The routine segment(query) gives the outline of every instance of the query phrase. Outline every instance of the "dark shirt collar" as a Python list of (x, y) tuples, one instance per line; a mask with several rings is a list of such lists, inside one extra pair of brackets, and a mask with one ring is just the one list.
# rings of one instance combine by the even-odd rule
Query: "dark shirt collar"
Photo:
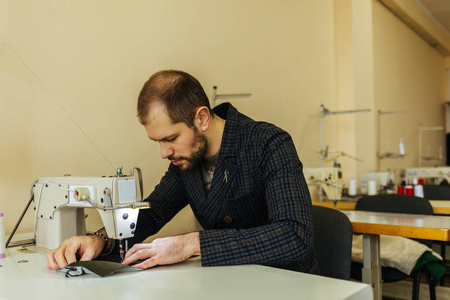
[(217, 106), (213, 109), (215, 114), (222, 118), (226, 120), (219, 156), (223, 158), (233, 157), (239, 130), (239, 113), (236, 108), (229, 103), (224, 103)]

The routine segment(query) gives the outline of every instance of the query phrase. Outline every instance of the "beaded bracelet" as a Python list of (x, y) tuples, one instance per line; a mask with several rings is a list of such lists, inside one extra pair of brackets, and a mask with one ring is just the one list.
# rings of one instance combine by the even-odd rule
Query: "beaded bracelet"
[(89, 236), (92, 235), (96, 235), (101, 237), (105, 240), (106, 244), (108, 241), (108, 237), (106, 236), (102, 233), (97, 231), (98, 232), (89, 233), (85, 234)]
[(101, 254), (99, 255), (104, 256), (106, 256), (110, 254), (114, 251), (115, 247), (115, 240), (109, 238), (104, 234), (100, 231), (105, 231), (106, 234), (105, 228), (104, 227), (93, 233), (88, 233), (85, 235), (96, 235), (103, 238), (105, 240), (105, 244)]

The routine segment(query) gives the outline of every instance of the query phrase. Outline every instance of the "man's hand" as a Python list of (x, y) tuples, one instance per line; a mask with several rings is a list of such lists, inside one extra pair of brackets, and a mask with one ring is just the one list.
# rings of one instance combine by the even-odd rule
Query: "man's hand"
[(53, 270), (58, 270), (64, 267), (73, 262), (77, 261), (76, 254), (77, 254), (81, 257), (80, 261), (86, 261), (91, 260), (99, 256), (101, 253), (105, 244), (105, 240), (101, 237), (94, 235), (89, 236), (76, 236), (66, 240), (62, 243), (60, 247), (49, 252), (46, 256), (47, 268)]
[(135, 244), (127, 253), (123, 263), (128, 265), (138, 260), (147, 259), (139, 264), (132, 265), (135, 267), (144, 269), (159, 265), (171, 264), (183, 261), (189, 258), (193, 255), (200, 255), (200, 251), (199, 232), (194, 232), (188, 234), (157, 239), (150, 243)]

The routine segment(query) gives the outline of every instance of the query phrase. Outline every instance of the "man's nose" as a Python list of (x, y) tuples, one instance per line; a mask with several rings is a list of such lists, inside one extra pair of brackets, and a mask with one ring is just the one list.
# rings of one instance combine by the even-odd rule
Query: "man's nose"
[(174, 153), (172, 148), (171, 147), (171, 146), (164, 142), (160, 142), (161, 156), (164, 159), (168, 158), (170, 156)]

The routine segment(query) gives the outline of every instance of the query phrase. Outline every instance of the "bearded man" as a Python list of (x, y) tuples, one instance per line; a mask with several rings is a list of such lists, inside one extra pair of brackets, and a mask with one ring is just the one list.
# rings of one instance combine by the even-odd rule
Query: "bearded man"
[[(171, 162), (167, 172), (147, 199), (152, 208), (145, 210), (140, 210), (135, 235), (129, 242), (132, 246), (125, 256), (124, 265), (140, 261), (133, 267), (144, 268), (180, 262), (194, 255), (200, 255), (202, 266), (249, 264), (258, 264), (285, 269), (318, 274), (318, 267), (314, 250), (310, 195), (302, 171), (302, 166), (289, 133), (269, 123), (255, 121), (240, 113), (229, 102), (212, 109), (201, 85), (194, 77), (182, 71), (166, 70), (152, 75), (142, 88), (138, 99), (137, 114), (150, 139), (159, 143), (162, 158)], [(59, 248), (47, 253), (47, 268), (57, 270), (75, 261), (77, 253), (84, 260), (89, 260), (115, 249), (114, 244), (101, 229), (98, 235), (75, 237), (67, 240)], [(141, 243), (148, 237), (156, 233), (182, 209), (189, 204), (203, 230), (176, 236), (157, 239), (150, 243)]]

